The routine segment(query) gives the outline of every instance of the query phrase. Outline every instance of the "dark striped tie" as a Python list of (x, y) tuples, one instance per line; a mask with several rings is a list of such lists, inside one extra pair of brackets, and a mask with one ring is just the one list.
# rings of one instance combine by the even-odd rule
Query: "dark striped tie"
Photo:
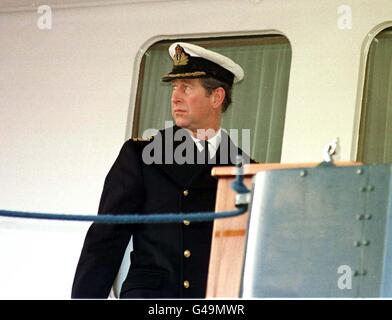
[(209, 142), (206, 140), (200, 140), (199, 142), (202, 146), (203, 148), (201, 152), (202, 154), (203, 164), (208, 164), (210, 159), (209, 154), (209, 147), (208, 149)]

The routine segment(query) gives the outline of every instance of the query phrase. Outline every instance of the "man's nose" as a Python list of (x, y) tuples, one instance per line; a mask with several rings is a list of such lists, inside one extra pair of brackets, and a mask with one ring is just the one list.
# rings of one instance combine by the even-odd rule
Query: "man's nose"
[(172, 96), (171, 98), (173, 102), (176, 102), (181, 101), (182, 97), (181, 91), (177, 88), (173, 88), (172, 92)]

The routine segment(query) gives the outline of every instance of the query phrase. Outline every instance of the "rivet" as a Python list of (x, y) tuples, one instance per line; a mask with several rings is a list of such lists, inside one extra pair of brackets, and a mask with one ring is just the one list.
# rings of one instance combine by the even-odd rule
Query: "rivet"
[(362, 243), (362, 245), (367, 246), (371, 243), (370, 242), (369, 240), (363, 240)]
[(366, 192), (367, 191), (367, 187), (361, 187), (360, 191), (362, 192)]
[(307, 171), (305, 170), (301, 170), (300, 172), (300, 176), (303, 177), (305, 177), (307, 175)]
[(361, 242), (359, 241), (354, 241), (354, 246), (358, 247), (361, 246)]
[(367, 190), (371, 192), (374, 191), (375, 187), (373, 185), (369, 185), (367, 188)]
[(363, 220), (364, 219), (364, 215), (362, 214), (357, 214), (356, 217), (357, 220)]
[(367, 220), (371, 220), (372, 216), (371, 214), (365, 214), (364, 218)]
[(359, 168), (361, 169), (357, 169), (356, 172), (358, 175), (364, 174), (362, 173), (364, 172), (363, 169)]
[(359, 274), (360, 274), (358, 270), (355, 270), (353, 274), (354, 277), (359, 276)]
[(366, 276), (367, 274), (367, 270), (363, 270), (361, 273), (362, 276)]

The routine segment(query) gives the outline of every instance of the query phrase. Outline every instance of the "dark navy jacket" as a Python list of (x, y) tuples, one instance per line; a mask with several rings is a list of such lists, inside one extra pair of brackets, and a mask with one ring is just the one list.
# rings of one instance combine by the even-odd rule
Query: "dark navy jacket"
[[(186, 222), (182, 223), (142, 224), (92, 224), (87, 233), (75, 275), (72, 291), (72, 298), (107, 298), (118, 271), (131, 236), (133, 237), (133, 249), (130, 268), (121, 290), (120, 298), (200, 298), (205, 297), (211, 243), (213, 222)], [(241, 152), (231, 141), (226, 134), (222, 131), (222, 141), (216, 155), (216, 164), (145, 164), (142, 158), (144, 148), (150, 145), (155, 139), (150, 142), (129, 140), (125, 142), (105, 181), (99, 207), (99, 214), (154, 213), (184, 213), (206, 211), (214, 211), (216, 194), (217, 180), (211, 176), (211, 168), (217, 165), (232, 165), (235, 153)], [(229, 151), (233, 159), (221, 157)], [(193, 140), (187, 139), (187, 143), (192, 143), (195, 153), (197, 152)], [(174, 149), (182, 143), (174, 140)], [(160, 143), (165, 151), (165, 138)], [(164, 138), (168, 129), (160, 131)], [(228, 146), (228, 149), (221, 153), (222, 146)], [(174, 127), (176, 133), (179, 127)]]

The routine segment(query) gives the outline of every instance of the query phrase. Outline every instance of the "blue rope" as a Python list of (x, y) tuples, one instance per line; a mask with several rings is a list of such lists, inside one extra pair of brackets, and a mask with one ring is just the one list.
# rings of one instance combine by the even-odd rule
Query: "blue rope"
[[(0, 210), (0, 216), (18, 218), (40, 219), (51, 220), (82, 221), (91, 221), (97, 223), (123, 224), (128, 223), (171, 223), (182, 222), (185, 220), (197, 222), (204, 221), (210, 221), (216, 219), (232, 217), (243, 214), (247, 209), (247, 204), (246, 206), (242, 206), (233, 211), (215, 212), (205, 212), (183, 213), (173, 214), (175, 213), (147, 214), (113, 214), (91, 215), (61, 214), (55, 214)], [(249, 191), (243, 183), (243, 173), (241, 159), (237, 159), (237, 175), (231, 186), (234, 191), (241, 194), (249, 192)]]
[(186, 220), (197, 222), (206, 221), (210, 221), (216, 219), (232, 217), (242, 214), (247, 210), (246, 207), (231, 211), (217, 212), (205, 212), (183, 213), (175, 214), (171, 213), (157, 214), (120, 214), (87, 215), (65, 214), (52, 214), (46, 213), (26, 212), (14, 211), (0, 210), (0, 216), (18, 218), (42, 219), (49, 220), (83, 221), (91, 221), (97, 223), (122, 224), (131, 223), (169, 223), (182, 222)]

